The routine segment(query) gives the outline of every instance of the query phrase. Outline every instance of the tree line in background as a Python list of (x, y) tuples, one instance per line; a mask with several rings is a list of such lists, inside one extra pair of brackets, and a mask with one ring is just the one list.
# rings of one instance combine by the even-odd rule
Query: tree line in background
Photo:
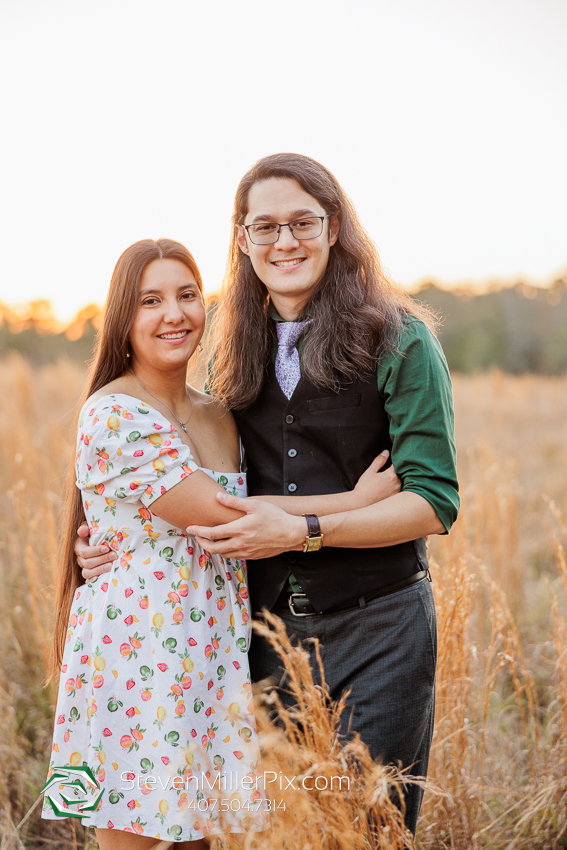
[[(495, 288), (479, 295), (461, 290), (445, 290), (433, 283), (424, 284), (413, 297), (433, 308), (441, 319), (439, 334), (451, 371), (469, 373), (495, 368), (514, 374), (529, 372), (550, 375), (567, 373), (567, 274), (545, 289), (519, 282), (513, 287)], [(52, 362), (65, 355), (75, 360), (86, 361), (90, 358), (100, 316), (100, 308), (93, 304), (83, 308), (70, 323), (64, 324), (56, 320), (48, 301), (35, 301), (16, 308), (0, 303), (0, 358), (15, 350), (36, 363)], [(214, 310), (214, 297), (209, 304), (210, 311)]]
[(442, 290), (433, 284), (424, 285), (414, 297), (432, 307), (441, 319), (439, 337), (452, 372), (470, 373), (496, 368), (508, 373), (517, 374), (528, 372), (551, 375), (564, 374), (567, 370), (567, 274), (547, 288), (538, 288), (522, 283), (509, 288), (501, 288), (478, 295), (471, 295), (463, 292)]

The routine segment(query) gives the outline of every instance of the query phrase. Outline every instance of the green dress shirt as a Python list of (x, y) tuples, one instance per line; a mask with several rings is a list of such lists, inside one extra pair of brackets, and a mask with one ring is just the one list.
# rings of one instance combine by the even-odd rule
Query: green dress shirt
[[(378, 388), (390, 425), (391, 457), (394, 468), (402, 482), (402, 489), (417, 493), (430, 502), (447, 533), (457, 517), (459, 508), (458, 484), (457, 480), (452, 387), (447, 363), (439, 341), (422, 321), (409, 315), (405, 321), (398, 349), (383, 356), (377, 363), (377, 376)], [(270, 313), (274, 321), (283, 321), (272, 306)], [(301, 364), (304, 337), (299, 341), (298, 350)], [(274, 364), (277, 351), (277, 339), (271, 352)]]
[[(454, 422), (452, 384), (446, 360), (438, 339), (420, 319), (409, 316), (404, 321), (404, 326), (397, 350), (384, 355), (377, 361), (377, 375), (378, 389), (390, 424), (389, 431), (392, 444), (391, 457), (394, 468), (402, 483), (402, 490), (415, 492), (431, 504), (447, 534), (458, 514), (459, 502), (454, 435)], [(301, 589), (294, 576), (290, 574), (288, 589), (298, 593)], [(270, 315), (277, 322), (283, 320), (271, 306)], [(301, 364), (304, 337), (297, 345)], [(274, 364), (277, 352), (277, 339), (271, 353)]]

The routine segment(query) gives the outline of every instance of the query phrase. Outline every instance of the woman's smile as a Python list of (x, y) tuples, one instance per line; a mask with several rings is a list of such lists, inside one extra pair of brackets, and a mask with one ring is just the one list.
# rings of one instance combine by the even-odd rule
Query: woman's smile
[(157, 335), (159, 338), (169, 342), (177, 342), (185, 339), (189, 335), (190, 331), (186, 329), (174, 332), (167, 332)]

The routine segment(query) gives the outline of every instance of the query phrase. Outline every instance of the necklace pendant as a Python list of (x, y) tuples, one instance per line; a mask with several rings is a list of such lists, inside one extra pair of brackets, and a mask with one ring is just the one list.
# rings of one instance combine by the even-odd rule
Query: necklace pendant
[(184, 424), (180, 423), (180, 425), (182, 429), (185, 433), (189, 433), (187, 431), (187, 429)]

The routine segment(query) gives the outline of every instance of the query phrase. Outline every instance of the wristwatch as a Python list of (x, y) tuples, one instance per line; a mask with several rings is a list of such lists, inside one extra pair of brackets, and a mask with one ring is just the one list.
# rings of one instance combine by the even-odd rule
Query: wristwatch
[(304, 518), (306, 519), (308, 531), (303, 548), (304, 553), (321, 550), (324, 535), (321, 531), (319, 520), (317, 516), (312, 514), (303, 514)]

